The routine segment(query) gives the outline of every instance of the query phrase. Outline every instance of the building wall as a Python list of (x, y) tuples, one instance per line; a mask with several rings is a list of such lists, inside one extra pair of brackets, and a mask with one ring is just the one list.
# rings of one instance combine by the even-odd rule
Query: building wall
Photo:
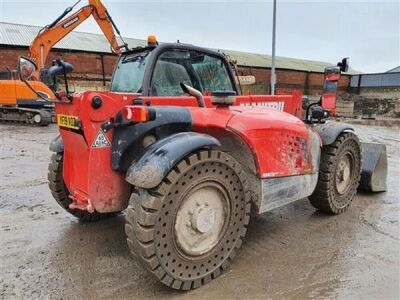
[[(282, 70), (278, 69), (276, 72), (277, 81), (276, 88), (277, 93), (290, 93), (294, 90), (300, 90), (303, 94), (310, 95), (321, 95), (324, 78), (324, 73), (318, 73), (290, 70)], [(243, 67), (239, 67), (238, 70), (240, 75), (252, 75), (256, 77), (256, 85), (260, 91), (262, 89), (268, 92), (269, 90), (269, 86), (271, 73), (270, 69), (257, 68)], [(342, 76), (339, 82), (338, 89), (339, 94), (346, 92), (349, 86), (351, 76), (343, 75)], [(252, 89), (250, 87), (244, 89)]]
[[(114, 66), (117, 60), (117, 56), (110, 54), (100, 54), (80, 52), (51, 51), (47, 59), (45, 66), (46, 68), (50, 67), (53, 60), (60, 58), (70, 63), (74, 66), (74, 71), (69, 76), (71, 80), (70, 82), (75, 91), (88, 90), (88, 89), (99, 90), (106, 90), (109, 88), (109, 84)], [(8, 67), (11, 69), (16, 69), (18, 57), (22, 55), (26, 56), (28, 53), (27, 49), (20, 49), (0, 48), (0, 71), (4, 71)], [(104, 63), (104, 76), (103, 78), (102, 59)]]
[[(52, 61), (58, 57), (72, 64), (75, 68), (74, 72), (69, 75), (71, 79), (71, 84), (75, 91), (91, 89), (98, 90), (107, 90), (109, 87), (109, 82), (117, 59), (116, 55), (79, 52), (51, 51), (46, 63), (46, 68), (50, 66)], [(276, 89), (277, 93), (290, 93), (294, 90), (301, 90), (304, 94), (313, 95), (317, 95), (321, 94), (324, 77), (323, 73), (317, 73), (289, 70), (277, 70), (277, 84)], [(239, 66), (238, 70), (240, 75), (252, 75), (256, 77), (256, 84), (251, 86), (243, 87), (244, 92), (250, 91), (254, 94), (264, 94), (269, 92), (270, 73), (270, 69)], [(20, 55), (27, 55), (28, 49), (0, 48), (0, 71), (7, 68), (15, 69), (17, 64), (17, 60)], [(349, 76), (343, 76), (339, 83), (339, 93), (345, 92), (349, 85)], [(104, 77), (103, 74), (103, 65), (104, 67)]]

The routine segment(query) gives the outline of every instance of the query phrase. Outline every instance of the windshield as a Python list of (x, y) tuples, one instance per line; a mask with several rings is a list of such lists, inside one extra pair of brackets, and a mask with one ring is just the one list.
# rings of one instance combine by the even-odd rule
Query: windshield
[(122, 57), (119, 61), (114, 73), (111, 86), (111, 91), (113, 92), (136, 93), (140, 93), (141, 91), (144, 73), (151, 51), (149, 50), (141, 52), (129, 54)]
[(236, 91), (233, 85), (229, 74), (228, 67), (221, 58), (197, 51), (189, 50), (179, 50), (175, 49), (166, 51), (159, 56), (154, 71), (151, 84), (151, 95), (156, 96), (181, 96), (185, 94), (180, 85), (182, 83), (192, 86), (204, 94), (207, 90), (208, 92), (219, 91)]

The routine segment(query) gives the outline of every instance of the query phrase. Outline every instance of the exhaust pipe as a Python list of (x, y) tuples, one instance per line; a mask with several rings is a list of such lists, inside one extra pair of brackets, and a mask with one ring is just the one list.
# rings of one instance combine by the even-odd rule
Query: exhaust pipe
[(201, 92), (194, 88), (181, 82), (180, 85), (183, 91), (188, 94), (196, 98), (196, 99), (198, 103), (199, 107), (206, 107), (205, 104), (203, 96)]

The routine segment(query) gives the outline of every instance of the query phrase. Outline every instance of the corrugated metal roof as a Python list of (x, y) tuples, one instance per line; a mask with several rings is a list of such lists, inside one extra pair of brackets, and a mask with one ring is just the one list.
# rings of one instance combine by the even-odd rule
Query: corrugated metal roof
[[(73, 31), (60, 41), (53, 47), (56, 49), (61, 49), (107, 53), (111, 53), (110, 45), (104, 36), (100, 34), (87, 33), (75, 31)], [(37, 26), (25, 25), (1, 22), (0, 23), (0, 45), (25, 46), (29, 46), (30, 44), (37, 35), (41, 27)], [(126, 41), (130, 47), (144, 46), (147, 42), (138, 39), (126, 38)]]
[(387, 71), (386, 73), (391, 73), (400, 72), (400, 66), (399, 66), (397, 67), (396, 67)]
[[(61, 49), (93, 52), (102, 53), (110, 53), (111, 51), (109, 43), (103, 35), (99, 34), (88, 33), (73, 31), (53, 47), (56, 49)], [(17, 46), (29, 46), (38, 33), (41, 27), (37, 26), (0, 22), (0, 45)], [(330, 63), (298, 59), (282, 57), (277, 57), (276, 62), (276, 68), (281, 69), (286, 69), (316, 72), (323, 72), (325, 67), (331, 65)], [(256, 67), (271, 68), (271, 55), (260, 54), (228, 50), (220, 50), (229, 55), (232, 59), (237, 61), (238, 65)], [(145, 46), (146, 42), (145, 40), (130, 38), (124, 38), (130, 47)]]
[[(325, 62), (307, 60), (292, 58), (282, 57), (276, 56), (276, 68), (281, 69), (298, 70), (305, 71), (320, 72), (324, 72), (324, 68), (328, 66), (332, 66), (333, 64)], [(263, 67), (270, 68), (272, 64), (272, 56), (270, 55), (250, 53), (230, 50), (221, 50), (230, 56), (233, 60), (237, 60), (238, 64), (239, 65), (257, 67)]]

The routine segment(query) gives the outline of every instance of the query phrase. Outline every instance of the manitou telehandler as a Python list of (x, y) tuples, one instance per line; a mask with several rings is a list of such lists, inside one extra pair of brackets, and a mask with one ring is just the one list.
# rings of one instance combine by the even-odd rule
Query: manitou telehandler
[[(371, 157), (365, 170), (361, 163), (362, 147), (352, 126), (328, 121), (329, 112), (334, 110), (334, 94), (341, 71), (347, 70), (347, 61), (326, 69), (325, 92), (320, 102), (308, 107), (305, 121), (301, 120), (302, 111), (301, 94), (271, 96), (267, 95), (240, 95), (226, 57), (220, 53), (186, 44), (158, 44), (153, 41), (146, 47), (133, 49), (121, 55), (114, 71), (110, 92), (59, 93), (56, 109), (60, 135), (49, 145), (53, 154), (48, 172), (49, 187), (56, 201), (69, 213), (83, 220), (94, 221), (126, 211), (126, 232), (129, 248), (152, 274), (166, 285), (179, 290), (194, 289), (216, 278), (233, 260), (245, 236), (251, 211), (260, 214), (303, 198), (308, 197), (315, 208), (330, 214), (340, 214), (348, 208), (357, 191), (361, 174), (365, 179), (365, 188), (376, 191), (386, 189), (386, 155), (383, 151)], [(63, 74), (63, 61), (49, 71), (56, 75)], [(35, 67), (31, 62), (22, 59), (22, 63)]]
[[(112, 51), (117, 54), (121, 54), (122, 50), (127, 47), (122, 38), (119, 31), (105, 7), (100, 0), (88, 0), (89, 4), (83, 7), (71, 15), (66, 17), (81, 0), (79, 0), (72, 7), (68, 7), (59, 17), (50, 24), (42, 28), (30, 45), (28, 56), (38, 67), (30, 79), (29, 85), (26, 85), (15, 73), (8, 69), (0, 79), (0, 121), (5, 121), (20, 122), (42, 126), (45, 126), (51, 123), (54, 110), (54, 101), (56, 98), (53, 91), (54, 85), (54, 78), (48, 75), (48, 71), (45, 67), (45, 63), (51, 48), (92, 15), (110, 44)], [(116, 37), (117, 33), (124, 44), (120, 46)]]

